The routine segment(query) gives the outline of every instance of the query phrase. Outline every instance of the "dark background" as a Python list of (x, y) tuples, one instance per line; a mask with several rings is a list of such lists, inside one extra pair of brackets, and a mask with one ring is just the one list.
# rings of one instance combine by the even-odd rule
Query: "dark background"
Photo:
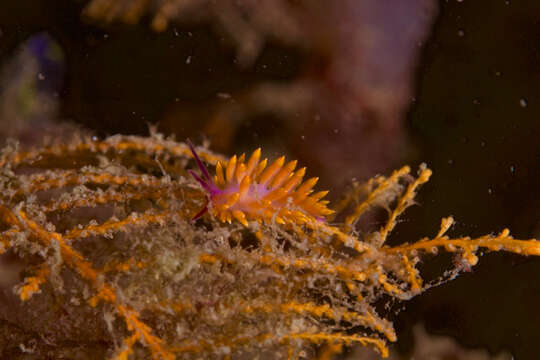
[[(409, 145), (394, 165), (427, 163), (435, 174), (419, 194), (418, 205), (408, 211), (390, 239), (393, 244), (436, 234), (441, 217), (453, 215), (457, 222), (450, 234), (477, 236), (510, 228), (515, 238), (526, 239), (540, 236), (540, 1), (474, 1), (440, 1), (440, 12), (422, 54), (416, 77), (416, 94), (405, 123)], [(180, 133), (197, 136), (208, 99), (214, 99), (217, 92), (232, 92), (263, 80), (288, 81), (301, 72), (305, 54), (298, 50), (269, 43), (249, 69), (235, 67), (234, 53), (209, 26), (178, 27), (159, 34), (153, 32), (144, 21), (135, 26), (114, 25), (105, 29), (80, 20), (81, 6), (77, 1), (3, 1), (0, 7), (0, 64), (7, 62), (19, 44), (34, 33), (46, 31), (57, 40), (65, 53), (65, 80), (60, 92), (60, 118), (80, 124), (102, 136), (114, 134), (147, 134), (148, 124), (158, 122), (170, 104), (181, 99), (186, 110)], [(471, 273), (463, 274), (455, 281), (433, 289), (405, 304), (405, 309), (395, 319), (400, 340), (398, 347), (407, 353), (411, 346), (411, 326), (422, 320), (429, 332), (452, 335), (463, 345), (486, 348), (493, 352), (511, 350), (516, 359), (537, 359), (540, 336), (540, 260), (501, 253), (485, 255)], [(188, 68), (185, 62), (187, 54), (197, 57), (197, 63)], [(247, 125), (240, 133), (249, 136), (248, 142), (257, 142), (249, 133), (254, 129)], [(228, 151), (233, 154), (236, 147), (246, 147), (237, 141)], [(256, 131), (280, 132), (271, 126)]]
[[(434, 170), (434, 177), (420, 193), (420, 206), (410, 210), (407, 215), (410, 220), (400, 228), (407, 234), (417, 234), (418, 229), (428, 230), (426, 236), (436, 231), (437, 219), (449, 213), (458, 221), (452, 234), (476, 236), (509, 227), (516, 238), (540, 237), (540, 3), (536, 1), (452, 1), (444, 4), (432, 36), (424, 51), (418, 78), (417, 100), (409, 115), (409, 128), (419, 147), (417, 159), (426, 161)], [(540, 340), (540, 316), (535, 309), (540, 300), (540, 262), (536, 259), (501, 253), (485, 255), (472, 273), (464, 274), (455, 281), (430, 291), (407, 304), (407, 310), (400, 319), (407, 325), (421, 318), (429, 331), (455, 336), (463, 345), (484, 346), (493, 352), (509, 348), (517, 359), (536, 359), (538, 355), (537, 345)]]

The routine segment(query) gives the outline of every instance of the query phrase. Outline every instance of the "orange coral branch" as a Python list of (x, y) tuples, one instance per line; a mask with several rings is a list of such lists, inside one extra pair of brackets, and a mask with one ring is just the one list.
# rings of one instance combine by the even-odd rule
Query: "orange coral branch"
[(136, 332), (129, 337), (125, 339), (124, 339), (122, 348), (120, 350), (111, 360), (128, 360), (129, 356), (133, 353), (133, 349), (132, 349), (134, 345), (140, 338), (140, 334)]
[(525, 240), (518, 240), (509, 235), (509, 229), (504, 229), (500, 234), (495, 236), (491, 235), (485, 235), (475, 239), (467, 237), (452, 239), (446, 236), (432, 239), (427, 238), (413, 244), (405, 244), (391, 248), (384, 248), (385, 253), (410, 253), (416, 250), (420, 250), (429, 251), (434, 248), (444, 247), (446, 251), (453, 252), (460, 250), (464, 252), (466, 256), (465, 258), (471, 265), (475, 265), (478, 259), (474, 254), (479, 247), (494, 251), (504, 250), (510, 252), (525, 255), (533, 255), (540, 256), (540, 242), (535, 239)]
[(125, 203), (132, 200), (149, 199), (165, 199), (170, 193), (172, 189), (166, 187), (155, 189), (150, 187), (143, 189), (122, 189), (121, 191), (114, 189), (110, 189), (106, 191), (98, 193), (94, 192), (87, 194), (83, 197), (74, 199), (55, 199), (43, 206), (43, 210), (46, 212), (70, 210), (79, 207), (93, 206), (111, 203)]
[(422, 288), (422, 279), (419, 275), (418, 271), (411, 262), (409, 258), (405, 255), (403, 255), (402, 260), (405, 266), (405, 270), (407, 271), (408, 275), (408, 280), (411, 286), (411, 290), (415, 293), (421, 292)]
[(311, 219), (306, 222), (306, 226), (319, 233), (315, 233), (312, 235), (320, 240), (320, 235), (323, 234), (333, 236), (338, 240), (344, 245), (355, 250), (359, 253), (363, 253), (374, 249), (372, 247), (370, 244), (361, 241), (356, 237), (345, 233), (338, 228), (327, 224), (323, 222)]
[(331, 308), (328, 304), (318, 305), (310, 302), (306, 303), (300, 303), (293, 301), (282, 304), (262, 303), (249, 304), (240, 309), (247, 313), (255, 311), (275, 312), (278, 311), (282, 312), (307, 313), (320, 317), (326, 316), (330, 319), (337, 321), (341, 320), (354, 322), (358, 322), (360, 325), (371, 328), (385, 335), (389, 340), (393, 342), (397, 340), (395, 332), (391, 323), (378, 317), (378, 316), (370, 312), (362, 314), (352, 311), (343, 311), (343, 309)]
[(333, 334), (323, 333), (297, 333), (295, 334), (289, 334), (282, 337), (282, 339), (301, 339), (310, 341), (315, 343), (319, 343), (325, 341), (335, 342), (338, 341), (346, 344), (350, 344), (356, 342), (362, 344), (363, 346), (372, 345), (377, 349), (383, 358), (388, 357), (389, 353), (384, 341), (379, 339), (374, 338), (351, 335), (345, 335), (337, 333)]
[(100, 225), (95, 225), (91, 224), (79, 229), (74, 229), (65, 234), (65, 239), (80, 239), (92, 236), (104, 235), (108, 233), (121, 231), (125, 230), (128, 226), (145, 226), (151, 224), (155, 224), (164, 225), (167, 220), (171, 215), (169, 211), (165, 211), (160, 213), (157, 213), (152, 210), (141, 214), (134, 213), (121, 220), (110, 220)]
[(124, 317), (129, 330), (133, 331), (139, 334), (139, 336), (150, 349), (154, 359), (175, 360), (174, 353), (164, 350), (163, 345), (163, 341), (159, 338), (153, 335), (152, 335), (150, 327), (138, 319), (138, 313), (135, 311), (123, 305), (117, 305), (117, 309), (120, 315)]
[(138, 261), (133, 258), (131, 258), (124, 262), (113, 261), (107, 264), (102, 271), (104, 273), (112, 272), (113, 271), (122, 272), (126, 272), (133, 268), (140, 269), (141, 269), (148, 265), (142, 262), (143, 261)]
[[(30, 151), (17, 153), (13, 156), (0, 159), (0, 167), (6, 166), (8, 163), (12, 166), (16, 166), (22, 163), (30, 163), (39, 159), (44, 156), (63, 156), (68, 153), (88, 152), (105, 154), (110, 151), (119, 153), (130, 150), (143, 152), (154, 156), (159, 154), (168, 153), (172, 156), (186, 158), (190, 157), (190, 150), (186, 144), (165, 140), (160, 140), (135, 136), (113, 136), (104, 141), (94, 141), (88, 140), (79, 143), (54, 145), (40, 149), (35, 149)], [(213, 153), (203, 148), (198, 148), (198, 152), (203, 160), (211, 164), (215, 164), (219, 161), (224, 161), (225, 157)]]
[(29, 219), (24, 211), (19, 210), (17, 214), (22, 222), (12, 225), (26, 225), (29, 229), (33, 231), (41, 242), (47, 245), (52, 241), (57, 241), (64, 261), (84, 278), (90, 281), (93, 286), (99, 290), (98, 295), (91, 299), (91, 305), (95, 306), (98, 299), (102, 299), (115, 305), (118, 312), (124, 319), (129, 330), (138, 332), (141, 338), (150, 349), (154, 358), (159, 359), (172, 360), (175, 356), (163, 349), (160, 339), (152, 335), (149, 327), (138, 319), (138, 314), (124, 305), (118, 303), (113, 287), (105, 283), (101, 285), (98, 279), (99, 272), (92, 267), (91, 263), (87, 261), (76, 251), (67, 244), (59, 233), (53, 232), (48, 232), (35, 222)]
[[(276, 266), (287, 268), (290, 267), (300, 270), (308, 270), (333, 275), (337, 275), (343, 279), (360, 281), (364, 281), (368, 278), (366, 272), (349, 267), (345, 265), (335, 265), (330, 262), (321, 259), (295, 258), (280, 257), (269, 254), (257, 256), (256, 255), (255, 260), (260, 263), (271, 267)], [(204, 263), (213, 264), (218, 261), (222, 261), (228, 263), (233, 263), (233, 259), (227, 259), (215, 254), (201, 254), (199, 257), (199, 262)]]
[(376, 189), (370, 193), (366, 199), (354, 209), (354, 212), (345, 219), (345, 227), (347, 231), (350, 231), (355, 222), (359, 219), (362, 214), (366, 212), (369, 208), (373, 206), (379, 196), (383, 195), (390, 188), (398, 183), (399, 179), (406, 175), (410, 172), (410, 166), (405, 166), (400, 169), (393, 172), (393, 173), (389, 178), (382, 181)]
[[(358, 203), (361, 196), (367, 194), (369, 195), (373, 190), (386, 180), (386, 177), (379, 175), (375, 177), (370, 179), (366, 183), (360, 184), (356, 181), (353, 181), (352, 188), (348, 191), (345, 194), (332, 208), (335, 211), (334, 216), (344, 211), (350, 204), (354, 202)], [(330, 216), (330, 219), (333, 219), (333, 216)]]
[(198, 342), (193, 341), (187, 342), (183, 345), (179, 345), (170, 348), (170, 351), (176, 353), (199, 353), (206, 349), (210, 349), (223, 346), (236, 347), (244, 346), (249, 343), (255, 341), (261, 343), (273, 337), (273, 335), (268, 333), (263, 333), (255, 336), (245, 337), (224, 337), (213, 339), (207, 341), (203, 340), (199, 340)]
[(80, 185), (89, 183), (113, 186), (126, 185), (152, 187), (158, 187), (163, 185), (164, 181), (148, 175), (137, 175), (133, 174), (127, 175), (116, 175), (105, 173), (84, 172), (68, 170), (51, 173), (32, 175), (28, 176), (26, 180), (22, 175), (21, 182), (27, 184), (16, 191), (14, 196), (68, 186)]
[(409, 185), (405, 193), (400, 197), (396, 206), (392, 212), (384, 227), (379, 231), (380, 237), (378, 244), (380, 247), (385, 242), (388, 235), (393, 229), (395, 226), (397, 218), (413, 201), (413, 200), (416, 195), (416, 191), (419, 186), (427, 182), (432, 174), (432, 170), (428, 169), (423, 165), (421, 172), (419, 176), (413, 183)]
[(31, 298), (33, 294), (37, 293), (41, 290), (39, 289), (40, 285), (46, 281), (46, 278), (49, 274), (49, 267), (47, 263), (43, 263), (34, 276), (30, 277), (26, 277), (23, 284), (19, 288), (17, 292), (21, 300), (25, 301)]
[(338, 342), (336, 343), (330, 343), (328, 344), (322, 349), (320, 354), (318, 355), (317, 360), (332, 360), (334, 356), (335, 355), (341, 353), (343, 350), (343, 344)]

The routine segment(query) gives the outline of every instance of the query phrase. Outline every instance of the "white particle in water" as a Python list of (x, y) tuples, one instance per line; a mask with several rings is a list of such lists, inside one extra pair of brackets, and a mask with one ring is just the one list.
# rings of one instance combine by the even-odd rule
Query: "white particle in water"
[(219, 98), (224, 99), (229, 99), (233, 96), (230, 93), (219, 92), (215, 95)]
[(528, 106), (528, 103), (526, 99), (525, 98), (521, 98), (519, 102), (520, 106), (524, 108)]

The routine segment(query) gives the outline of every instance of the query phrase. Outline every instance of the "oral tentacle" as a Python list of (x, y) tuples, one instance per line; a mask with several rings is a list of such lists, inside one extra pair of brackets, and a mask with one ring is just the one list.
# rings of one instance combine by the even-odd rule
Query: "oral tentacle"
[(204, 164), (202, 162), (196, 152), (194, 147), (192, 143), (189, 139), (187, 139), (187, 143), (191, 151), (198, 166), (202, 173), (204, 178), (207, 179), (208, 182), (212, 183), (212, 180), (210, 175)]

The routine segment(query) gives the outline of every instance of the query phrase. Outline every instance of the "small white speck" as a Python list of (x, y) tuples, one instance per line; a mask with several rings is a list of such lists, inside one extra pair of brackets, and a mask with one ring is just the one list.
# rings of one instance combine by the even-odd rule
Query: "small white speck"
[(190, 65), (189, 64), (191, 63), (192, 57), (191, 55), (187, 57), (186, 60), (186, 64)]
[(220, 92), (216, 94), (217, 97), (223, 99), (230, 99), (232, 97), (230, 93), (226, 93)]
[(38, 79), (42, 81), (43, 79), (44, 81), (45, 77), (42, 73), (38, 73)]
[(528, 106), (528, 103), (526, 99), (525, 98), (521, 98), (519, 102), (520, 106), (524, 108)]

